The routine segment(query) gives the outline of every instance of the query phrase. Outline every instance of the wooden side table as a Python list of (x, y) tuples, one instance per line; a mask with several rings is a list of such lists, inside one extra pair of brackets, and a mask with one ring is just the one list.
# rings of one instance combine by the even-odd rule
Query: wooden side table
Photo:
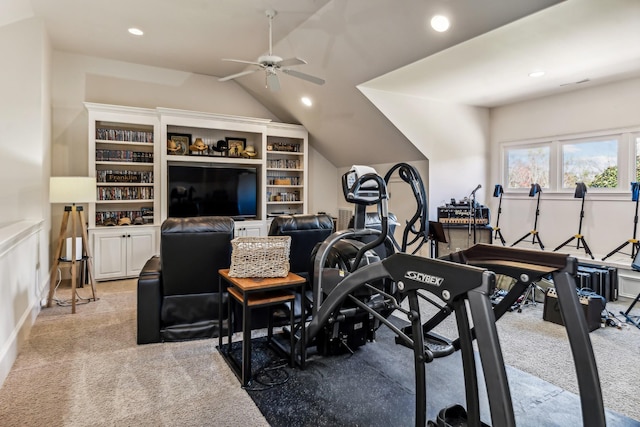
[[(244, 388), (251, 382), (251, 310), (255, 308), (274, 305), (289, 301), (293, 304), (290, 313), (291, 328), (289, 353), (291, 366), (295, 363), (296, 356), (295, 351), (295, 337), (293, 301), (295, 297), (294, 292), (298, 287), (304, 296), (306, 280), (302, 277), (290, 272), (286, 277), (270, 278), (237, 278), (229, 276), (229, 269), (220, 269), (219, 273), (221, 294), (226, 287), (229, 295), (229, 319), (232, 315), (231, 305), (232, 299), (242, 303), (243, 308), (242, 349), (242, 356), (240, 365), (230, 354), (232, 330), (232, 322), (229, 320), (228, 331), (228, 340), (226, 350), (223, 346), (222, 339), (222, 333), (219, 334), (219, 350), (239, 378)], [(301, 341), (305, 341), (305, 327), (304, 323), (307, 311), (303, 308), (301, 319)], [(222, 325), (223, 308), (222, 303), (223, 298), (219, 298), (219, 324)], [(272, 339), (272, 321), (270, 316), (268, 331), (268, 340)], [(304, 347), (300, 355), (300, 363), (304, 366), (305, 352)]]

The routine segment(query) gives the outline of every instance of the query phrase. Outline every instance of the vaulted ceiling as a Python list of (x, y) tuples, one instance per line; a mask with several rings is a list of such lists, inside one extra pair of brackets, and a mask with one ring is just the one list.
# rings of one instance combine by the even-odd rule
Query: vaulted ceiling
[[(226, 83), (240, 85), (284, 122), (301, 123), (310, 130), (312, 145), (337, 166), (405, 161), (425, 158), (359, 90), (358, 85), (480, 106), (492, 106), (572, 88), (571, 83), (586, 79), (588, 85), (633, 75), (640, 67), (638, 54), (626, 41), (630, 37), (640, 38), (628, 22), (640, 22), (640, 2), (633, 0), (454, 0), (96, 0), (6, 0), (0, 10), (19, 17), (37, 16), (44, 20), (53, 49), (219, 77), (243, 71), (251, 66), (222, 61), (223, 57), (253, 61), (268, 51), (268, 24), (265, 9), (278, 11), (273, 23), (274, 54), (284, 58), (301, 57), (309, 63), (295, 69), (327, 80), (322, 87), (285, 75), (280, 78), (281, 90), (275, 93), (264, 87), (264, 73), (254, 73)], [(534, 67), (553, 66), (552, 80), (522, 80), (521, 72)], [(449, 32), (437, 33), (428, 26), (432, 15), (447, 14), (452, 22)], [(145, 30), (145, 36), (135, 39), (125, 31), (134, 26)], [(313, 107), (305, 107), (299, 102), (302, 95), (314, 100)], [(626, 51), (616, 56), (611, 53), (623, 40)], [(583, 55), (604, 60), (584, 63)], [(599, 30), (583, 38), (583, 30)], [(622, 71), (619, 55), (627, 59)]]

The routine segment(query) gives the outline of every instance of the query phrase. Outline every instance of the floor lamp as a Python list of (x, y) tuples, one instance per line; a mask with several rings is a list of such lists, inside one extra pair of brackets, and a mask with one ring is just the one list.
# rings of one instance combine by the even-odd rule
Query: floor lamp
[[(58, 240), (54, 254), (54, 262), (50, 276), (50, 288), (46, 307), (51, 307), (54, 293), (57, 272), (61, 262), (70, 262), (71, 266), (72, 298), (71, 296), (72, 313), (76, 313), (76, 289), (78, 252), (76, 245), (77, 222), (80, 221), (80, 227), (82, 247), (80, 261), (86, 262), (88, 278), (92, 291), (92, 300), (96, 300), (96, 293), (92, 259), (88, 243), (88, 235), (82, 206), (77, 206), (77, 203), (93, 202), (96, 198), (96, 179), (91, 177), (50, 177), (50, 203), (55, 204), (65, 204), (63, 216)], [(71, 218), (71, 246), (70, 259), (62, 257), (63, 244), (69, 227), (69, 218)]]
[(602, 260), (603, 261), (607, 258), (618, 252), (628, 245), (632, 243), (631, 258), (635, 258), (636, 253), (640, 252), (640, 242), (636, 237), (637, 233), (638, 219), (638, 205), (640, 198), (640, 183), (636, 182), (631, 182), (632, 201), (635, 201), (635, 211), (633, 233), (633, 237), (629, 239), (623, 243), (615, 249), (606, 255)]
[(519, 243), (525, 239), (530, 235), (532, 235), (532, 244), (538, 243), (541, 250), (544, 250), (544, 246), (541, 241), (537, 229), (537, 225), (538, 217), (540, 212), (539, 208), (540, 200), (540, 196), (542, 192), (541, 188), (539, 184), (535, 183), (536, 184), (531, 184), (531, 188), (529, 193), (529, 197), (534, 197), (537, 193), (537, 202), (535, 214), (534, 228), (533, 229), (511, 245), (512, 247)]
[(568, 239), (560, 245), (553, 250), (556, 251), (567, 245), (575, 239), (577, 240), (576, 249), (580, 249), (581, 248), (580, 244), (582, 243), (582, 247), (585, 249), (585, 253), (589, 255), (593, 260), (594, 257), (584, 237), (581, 233), (584, 215), (584, 207), (585, 197), (587, 192), (587, 188), (585, 184), (579, 181), (576, 185), (576, 189), (574, 194), (574, 198), (582, 198), (578, 233)]
[(499, 227), (499, 223), (500, 215), (502, 211), (501, 206), (502, 200), (502, 196), (504, 191), (502, 185), (496, 183), (494, 190), (493, 197), (499, 197), (499, 203), (497, 217), (496, 222), (496, 226), (492, 229), (495, 233), (495, 238), (499, 238), (504, 247), (506, 244), (505, 240), (503, 236)]

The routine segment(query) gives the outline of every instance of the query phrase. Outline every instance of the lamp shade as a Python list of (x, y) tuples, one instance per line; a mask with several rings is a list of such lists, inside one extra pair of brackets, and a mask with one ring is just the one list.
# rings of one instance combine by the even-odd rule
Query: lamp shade
[(50, 177), (50, 203), (81, 203), (92, 202), (96, 200), (96, 177)]

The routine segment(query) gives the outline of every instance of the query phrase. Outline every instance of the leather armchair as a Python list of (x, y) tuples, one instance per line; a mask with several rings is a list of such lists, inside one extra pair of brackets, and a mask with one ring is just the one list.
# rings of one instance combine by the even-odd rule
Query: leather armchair
[(291, 236), (290, 257), (290, 271), (295, 273), (308, 279), (310, 269), (312, 261), (310, 258), (312, 251), (316, 244), (323, 241), (333, 233), (333, 220), (329, 215), (323, 214), (298, 214), (294, 215), (284, 215), (274, 218), (270, 225), (269, 236)]
[[(196, 217), (194, 218), (169, 218), (161, 225), (161, 245), (160, 256), (152, 257), (145, 265), (138, 278), (137, 324), (137, 343), (141, 344), (168, 341), (178, 341), (217, 337), (221, 330), (218, 320), (219, 284), (218, 269), (230, 267), (231, 241), (234, 236), (234, 221), (227, 217)], [(226, 296), (222, 306), (227, 307)], [(229, 317), (224, 313), (224, 318)]]

